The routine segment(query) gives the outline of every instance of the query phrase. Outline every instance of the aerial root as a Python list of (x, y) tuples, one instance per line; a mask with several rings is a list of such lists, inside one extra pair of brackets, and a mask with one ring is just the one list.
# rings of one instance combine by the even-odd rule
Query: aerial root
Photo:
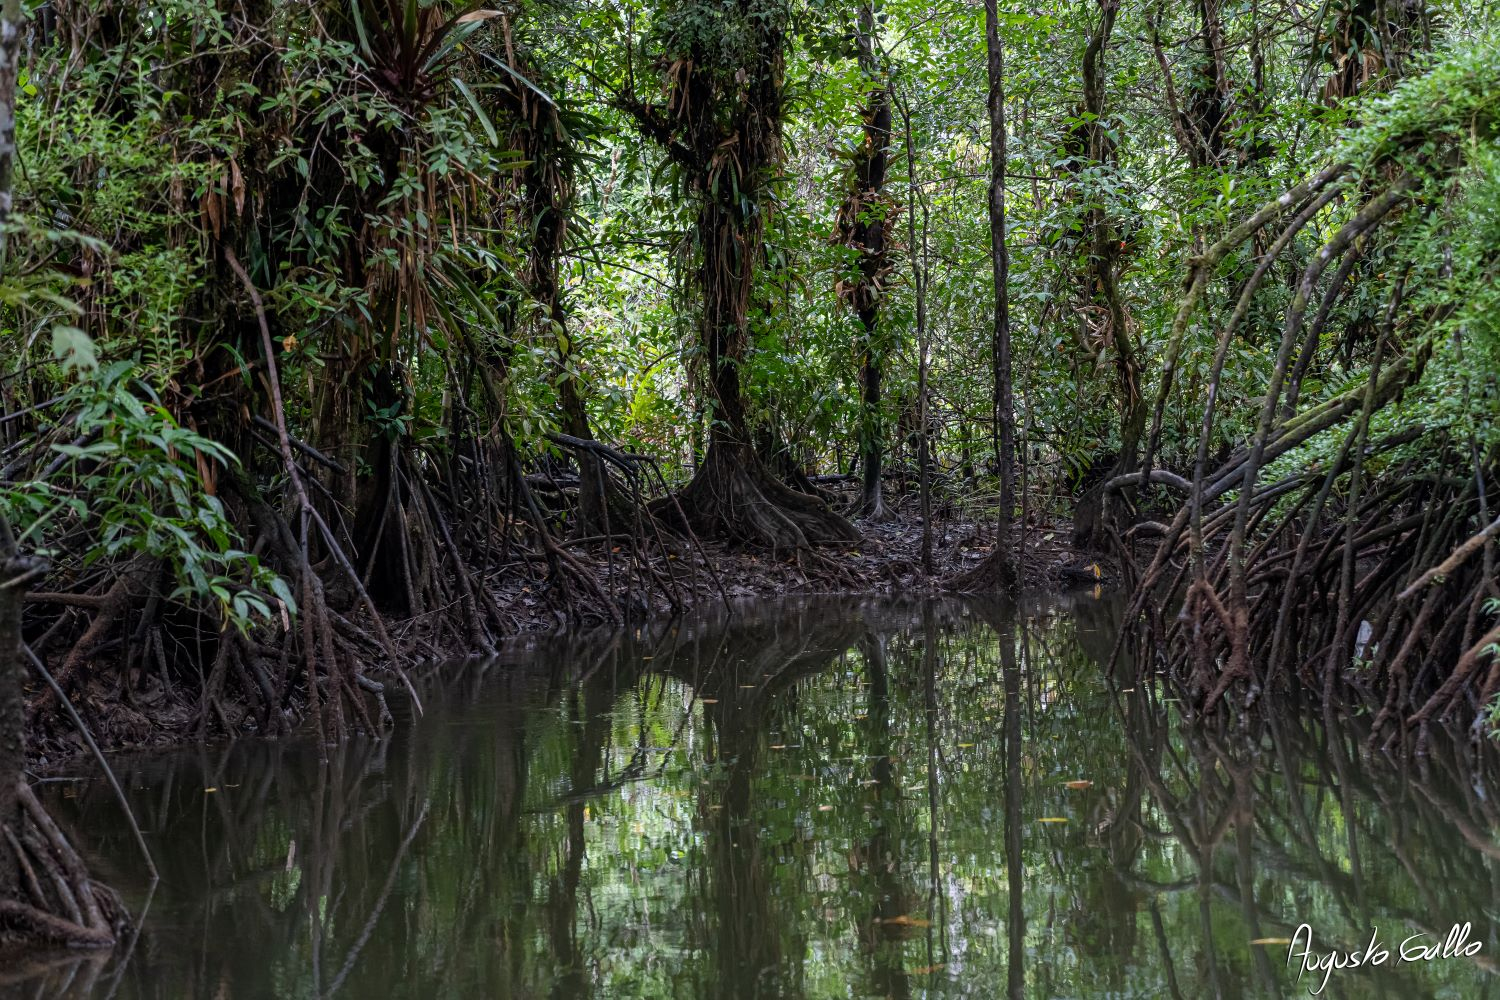
[(15, 865), (17, 878), (24, 899), (0, 900), (0, 939), (26, 944), (86, 948), (111, 948), (130, 922), (116, 893), (90, 879), (82, 860), (23, 779), (16, 790), (23, 810), (19, 830), (0, 823), (0, 836), (4, 845), (0, 857)]
[(672, 507), (658, 501), (654, 512), (669, 520), (679, 509), (687, 527), (738, 543), (775, 552), (808, 552), (819, 545), (860, 540), (860, 532), (846, 519), (829, 508), (821, 499), (794, 490), (770, 475), (749, 447), (714, 443), (689, 485), (681, 491)]

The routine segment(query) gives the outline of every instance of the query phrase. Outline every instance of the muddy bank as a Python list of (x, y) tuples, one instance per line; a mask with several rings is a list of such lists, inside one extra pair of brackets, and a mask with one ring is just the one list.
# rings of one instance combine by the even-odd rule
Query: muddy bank
[[(682, 540), (665, 559), (639, 560), (628, 547), (587, 538), (561, 542), (569, 560), (569, 588), (549, 579), (547, 563), (540, 556), (528, 555), (487, 580), (490, 595), (508, 619), (511, 635), (536, 634), (633, 621), (659, 620), (709, 604), (783, 595), (935, 594), (944, 592), (946, 582), (981, 562), (993, 549), (994, 527), (955, 509), (938, 513), (933, 524), (933, 573), (923, 571), (921, 521), (915, 497), (892, 505), (893, 519), (856, 521), (861, 540), (783, 556), (753, 551), (712, 539)], [(124, 673), (97, 671), (71, 697), (99, 746), (106, 751), (159, 747), (202, 740), (278, 737), (302, 728), (310, 711), (306, 693), (295, 682), (296, 664), (271, 660), (274, 635), (262, 643), (272, 670), (285, 686), (278, 719), (225, 692), (211, 693), (205, 706), (198, 689), (173, 681), (166, 671), (142, 670), (127, 684)], [(1064, 519), (1034, 513), (1018, 534), (1025, 548), (1023, 586), (1036, 591), (1109, 583), (1108, 568), (1070, 547), (1071, 525)], [(437, 637), (429, 624), (439, 608), (388, 625), (403, 655), (396, 667), (418, 681), (449, 663), (475, 656), (475, 650)], [(38, 773), (88, 751), (86, 742), (60, 706), (35, 715), (27, 744), (28, 763)], [(404, 698), (396, 671), (371, 641), (368, 666), (362, 678), (384, 698)], [(592, 593), (580, 599), (577, 581), (580, 575), (592, 583)], [(351, 615), (348, 633), (355, 639), (362, 622)], [(205, 649), (202, 670), (212, 671), (212, 652)]]

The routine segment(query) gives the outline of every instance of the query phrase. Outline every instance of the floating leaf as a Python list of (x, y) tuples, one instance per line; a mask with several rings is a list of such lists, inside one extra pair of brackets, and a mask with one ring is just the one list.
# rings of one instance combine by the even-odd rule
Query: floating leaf
[(1279, 937), (1264, 937), (1250, 940), (1250, 945), (1289, 945), (1291, 942), (1291, 938)]
[(1075, 790), (1087, 789), (1093, 786), (1092, 780), (1080, 779), (1065, 782), (1064, 787)]
[(1042, 817), (1037, 820), (1037, 822), (1050, 824), (1063, 823), (1069, 822), (1066, 817), (1054, 817)]

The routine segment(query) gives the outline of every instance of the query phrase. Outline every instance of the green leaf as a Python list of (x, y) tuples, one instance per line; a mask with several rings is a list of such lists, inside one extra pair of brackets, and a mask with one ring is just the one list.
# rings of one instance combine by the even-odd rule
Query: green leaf
[(499, 147), (499, 140), (495, 127), (480, 105), (475, 95), (468, 85), (461, 79), (454, 77), (453, 81), (456, 87), (469, 103), (492, 146)]
[(53, 356), (60, 361), (65, 371), (92, 371), (98, 368), (97, 352), (93, 340), (82, 330), (74, 326), (58, 325), (53, 328), (52, 335)]

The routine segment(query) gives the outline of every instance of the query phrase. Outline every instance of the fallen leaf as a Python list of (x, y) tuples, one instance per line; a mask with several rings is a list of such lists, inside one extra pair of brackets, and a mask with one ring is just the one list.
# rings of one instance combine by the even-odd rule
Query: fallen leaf
[(936, 964), (916, 969), (910, 970), (910, 974), (915, 975), (929, 975), (941, 971), (947, 966), (945, 962)]
[(719, 699), (712, 698), (700, 698), (699, 701), (703, 704), (717, 704)]
[(973, 743), (960, 743), (956, 746), (962, 749), (967, 748), (971, 748), (976, 745)]
[(1093, 783), (1091, 780), (1080, 779), (1065, 782), (1064, 786), (1069, 789), (1078, 790), (1090, 788)]
[(832, 811), (834, 807), (831, 805), (822, 805), (818, 807), (818, 812), (827, 812)]
[(1279, 937), (1264, 937), (1251, 940), (1250, 945), (1289, 945), (1291, 942), (1291, 938)]
[(205, 794), (217, 793), (220, 790), (216, 787), (208, 787), (204, 789)]
[(1040, 823), (1047, 823), (1051, 824), (1056, 823), (1065, 823), (1069, 821), (1066, 817), (1042, 817), (1036, 821)]
[(876, 918), (875, 922), (898, 926), (925, 927), (931, 927), (931, 921), (921, 918), (917, 918), (906, 915), (897, 915), (899, 916), (888, 918)]

